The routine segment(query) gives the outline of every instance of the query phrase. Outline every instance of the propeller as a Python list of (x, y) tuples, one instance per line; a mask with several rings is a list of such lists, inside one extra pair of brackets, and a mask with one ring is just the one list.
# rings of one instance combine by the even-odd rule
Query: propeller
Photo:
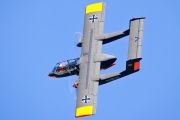
[(82, 43), (83, 36), (81, 32), (75, 32), (74, 36), (75, 40), (75, 41), (76, 46), (78, 46), (78, 44)]
[[(75, 85), (76, 81), (75, 79), (77, 79), (77, 78), (75, 78), (75, 76), (70, 76), (68, 77), (69, 78), (69, 90), (70, 90), (70, 92), (74, 98), (74, 99), (77, 99), (77, 91), (78, 89), (73, 86)], [(72, 79), (72, 78), (75, 78), (75, 79)]]
[[(75, 76), (71, 76), (71, 75), (68, 77), (69, 81), (68, 79), (69, 83), (69, 88), (70, 92), (76, 100), (77, 97), (77, 91), (78, 89), (76, 87), (77, 84), (75, 84), (78, 78)], [(72, 46), (76, 48), (75, 49), (74, 53), (76, 58), (80, 56), (80, 48), (77, 47), (77, 44), (82, 43), (82, 39), (83, 37), (82, 33), (78, 32), (75, 32), (74, 35), (74, 46)]]

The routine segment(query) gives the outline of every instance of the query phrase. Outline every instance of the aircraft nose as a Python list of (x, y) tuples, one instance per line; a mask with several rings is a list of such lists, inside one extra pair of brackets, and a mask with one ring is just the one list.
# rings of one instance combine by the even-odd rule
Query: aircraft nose
[(53, 72), (51, 72), (47, 75), (52, 78), (56, 78), (56, 77)]
[(51, 72), (47, 75), (49, 76), (52, 76), (53, 72)]

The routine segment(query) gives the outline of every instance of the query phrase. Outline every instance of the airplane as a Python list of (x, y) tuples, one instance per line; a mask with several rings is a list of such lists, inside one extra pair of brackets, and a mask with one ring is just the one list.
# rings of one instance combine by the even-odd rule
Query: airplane
[[(58, 78), (65, 77), (73, 75), (77, 75), (79, 76), (78, 80), (74, 83), (74, 87), (78, 89), (76, 104), (76, 108), (75, 117), (78, 118), (82, 117), (89, 116), (96, 114), (97, 101), (98, 91), (98, 86), (103, 85), (136, 72), (140, 71), (140, 61), (142, 58), (142, 43), (143, 37), (144, 21), (145, 17), (139, 17), (130, 19), (129, 24), (129, 29), (123, 31), (104, 34), (103, 32), (104, 26), (105, 8), (106, 2), (99, 2), (85, 6), (85, 15), (83, 37), (77, 45), (77, 47), (81, 47), (81, 54), (79, 58), (72, 59), (64, 61), (57, 63), (53, 70), (48, 74), (52, 78)], [(100, 74), (100, 70), (107, 69), (115, 65), (116, 58), (115, 56), (102, 53), (102, 45), (109, 43), (124, 37), (129, 35), (128, 56), (126, 63), (126, 67), (124, 71), (120, 72), (116, 72), (107, 74)]]

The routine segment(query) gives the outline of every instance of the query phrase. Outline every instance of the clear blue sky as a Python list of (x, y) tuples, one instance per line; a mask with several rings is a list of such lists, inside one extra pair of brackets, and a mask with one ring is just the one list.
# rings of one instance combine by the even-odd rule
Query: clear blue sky
[[(64, 0), (0, 0), (0, 64), (1, 68), (0, 81), (0, 120), (75, 120), (75, 108), (76, 102), (73, 95), (70, 93), (68, 85), (68, 78), (56, 79), (52, 79), (46, 76), (57, 62), (73, 58), (80, 57), (74, 45), (74, 33), (78, 31), (83, 32), (84, 16), (84, 10), (86, 5), (100, 1), (92, 0), (80, 0), (76, 1)], [(129, 20), (134, 17), (146, 17), (145, 21), (142, 59), (140, 72), (134, 74), (102, 86), (100, 86), (98, 99), (97, 114), (90, 117), (80, 118), (80, 120), (180, 120), (180, 41), (180, 6), (180, 1), (176, 0), (151, 0), (147, 1), (143, 0), (104, 0), (106, 7), (105, 26), (104, 33), (113, 32), (127, 29), (129, 26)], [(103, 52), (109, 54), (115, 55), (118, 59), (115, 66), (102, 73), (107, 73), (125, 70), (125, 62), (127, 58), (127, 48), (129, 36), (107, 45), (103, 46)], [(71, 79), (76, 80), (79, 78), (75, 76)]]

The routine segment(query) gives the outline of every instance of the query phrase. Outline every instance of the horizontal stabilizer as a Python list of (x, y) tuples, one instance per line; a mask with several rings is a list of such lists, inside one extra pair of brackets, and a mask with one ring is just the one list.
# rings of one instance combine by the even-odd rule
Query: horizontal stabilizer
[(144, 20), (145, 18), (143, 17), (141, 18), (134, 18), (130, 20), (130, 32), (129, 43), (128, 56), (128, 60), (136, 59), (137, 58), (141, 58), (142, 56), (141, 57), (142, 49), (142, 42), (143, 36)]

